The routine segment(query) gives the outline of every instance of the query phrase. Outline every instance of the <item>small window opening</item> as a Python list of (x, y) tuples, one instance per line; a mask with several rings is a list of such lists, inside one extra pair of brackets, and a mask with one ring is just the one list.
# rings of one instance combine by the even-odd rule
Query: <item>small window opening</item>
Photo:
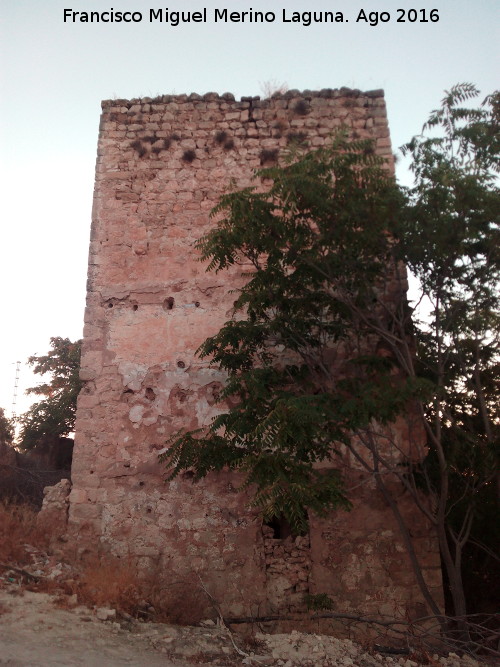
[(274, 517), (265, 524), (266, 525), (273, 529), (273, 539), (285, 539), (289, 536), (292, 535), (292, 531), (290, 525), (286, 519), (282, 514), (280, 517)]
[(290, 536), (295, 537), (302, 536), (306, 534), (305, 532), (298, 533), (294, 531), (288, 521), (283, 514), (279, 516), (280, 517), (275, 516), (264, 524), (273, 530), (273, 539), (279, 539), (283, 540)]

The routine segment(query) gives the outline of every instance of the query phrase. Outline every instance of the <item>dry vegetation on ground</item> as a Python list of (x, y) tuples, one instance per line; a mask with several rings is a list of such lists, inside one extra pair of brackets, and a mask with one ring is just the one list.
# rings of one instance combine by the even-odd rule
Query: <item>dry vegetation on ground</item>
[(92, 558), (79, 562), (68, 557), (61, 568), (60, 562), (48, 546), (52, 542), (49, 527), (37, 525), (37, 512), (31, 506), (2, 501), (0, 505), (0, 586), (3, 575), (10, 572), (10, 578), (18, 579), (32, 591), (61, 593), (61, 602), (67, 596), (89, 607), (106, 607), (114, 609), (120, 614), (146, 620), (184, 625), (197, 623), (207, 615), (207, 601), (202, 591), (194, 583), (180, 581), (170, 582), (157, 571), (139, 579), (136, 567), (131, 562), (113, 557)]
[(31, 506), (0, 500), (0, 563), (20, 566), (31, 562), (29, 547), (48, 548), (48, 534), (37, 525), (37, 513)]
[[(153, 648), (177, 658), (189, 656), (189, 661), (206, 664), (207, 652), (214, 651), (208, 664), (227, 665), (241, 664), (242, 657), (251, 661), (243, 664), (254, 664), (249, 655), (257, 647), (269, 656), (263, 664), (271, 665), (288, 664), (294, 667), (301, 665), (322, 665), (336, 667), (340, 665), (400, 665), (444, 667), (479, 667), (478, 663), (470, 658), (439, 657), (423, 647), (406, 652), (405, 658), (377, 655), (372, 638), (363, 645), (330, 637), (293, 632), (286, 635), (254, 634), (260, 629), (258, 624), (250, 625), (251, 637), (239, 635), (235, 643), (232, 633), (224, 626), (211, 625), (181, 630), (179, 626), (198, 624), (210, 614), (210, 605), (202, 585), (194, 581), (165, 581), (157, 571), (147, 578), (139, 578), (133, 563), (111, 557), (88, 559), (84, 562), (68, 559), (62, 562), (60, 552), (52, 553), (48, 545), (54, 541), (46, 525), (42, 529), (37, 523), (37, 512), (28, 506), (0, 501), (0, 595), (4, 591), (4, 599), (34, 592), (50, 593), (56, 605), (65, 610), (87, 608), (91, 618), (111, 621), (119, 629), (122, 623), (151, 628)], [(160, 627), (166, 628), (177, 637), (174, 644), (165, 644), (156, 637)], [(7, 604), (0, 604), (0, 616), (5, 620), (13, 613)], [(200, 653), (190, 655), (196, 646)], [(161, 626), (157, 623), (167, 623), (172, 625)], [(153, 624), (139, 624), (151, 620)]]

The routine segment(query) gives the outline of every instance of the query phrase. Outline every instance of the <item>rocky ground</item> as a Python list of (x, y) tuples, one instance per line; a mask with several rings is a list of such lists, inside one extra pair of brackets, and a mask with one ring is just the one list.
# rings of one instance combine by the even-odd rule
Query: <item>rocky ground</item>
[(224, 667), (234, 667), (238, 665), (261, 665), (289, 667), (417, 667), (430, 664), (434, 667), (479, 667), (477, 662), (467, 657), (460, 658), (452, 654), (446, 657), (430, 656), (424, 663), (412, 656), (391, 656), (368, 652), (353, 642), (325, 636), (303, 634), (298, 632), (272, 635), (259, 633), (250, 642), (211, 621), (203, 622), (199, 627), (185, 627), (154, 623), (146, 623), (118, 617), (115, 610), (102, 608), (92, 609), (78, 605), (71, 596), (63, 597), (25, 590), (17, 584), (4, 584), (0, 591), (0, 664), (12, 667), (116, 667), (124, 665), (142, 667), (186, 667), (190, 665), (209, 665)]
[[(410, 651), (403, 655), (391, 655), (366, 649), (352, 641), (294, 631), (288, 634), (267, 634), (263, 632), (247, 636), (232, 632), (222, 624), (207, 619), (194, 627), (142, 621), (110, 606), (84, 606), (76, 593), (69, 594), (67, 585), (76, 575), (72, 565), (42, 551), (24, 544), (24, 553), (29, 555), (30, 565), (15, 566), (0, 562), (0, 664), (13, 667), (115, 667), (126, 665), (134, 667), (186, 667), (190, 665), (212, 665), (216, 667), (235, 667), (241, 665), (261, 665), (287, 667), (416, 667), (427, 665), (434, 667), (480, 667), (479, 663), (468, 657), (428, 655)], [(41, 587), (52, 592), (41, 592), (32, 589)]]

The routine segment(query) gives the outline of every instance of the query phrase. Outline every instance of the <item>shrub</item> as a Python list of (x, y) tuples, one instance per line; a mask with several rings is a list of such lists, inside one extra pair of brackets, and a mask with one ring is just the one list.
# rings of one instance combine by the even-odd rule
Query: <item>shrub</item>
[(303, 132), (289, 132), (287, 135), (287, 144), (292, 144), (293, 143), (300, 146), (307, 146), (307, 134)]
[(196, 156), (195, 151), (191, 149), (187, 149), (189, 150), (184, 151), (182, 158), (185, 162), (191, 163), (195, 160)]
[(305, 100), (300, 100), (295, 104), (294, 108), (294, 112), (298, 115), (304, 116), (308, 114), (309, 110), (309, 106)]
[(36, 546), (41, 547), (47, 545), (47, 534), (37, 526), (37, 513), (31, 506), (24, 504), (18, 504), (7, 501), (0, 501), (0, 562), (5, 563), (22, 565), (30, 562), (28, 546)]
[(169, 582), (156, 570), (144, 578), (131, 561), (109, 556), (89, 560), (85, 565), (77, 581), (74, 582), (67, 592), (77, 594), (79, 603), (99, 607), (109, 607), (128, 614), (134, 617), (183, 625), (195, 624), (207, 616), (207, 599), (200, 588), (188, 581)]
[(227, 132), (223, 130), (216, 132), (215, 138), (215, 142), (221, 145), (225, 143), (225, 142), (228, 137)]
[(144, 596), (140, 589), (137, 571), (130, 562), (121, 560), (117, 558), (108, 557), (99, 559), (97, 558), (87, 562), (78, 580), (74, 585), (72, 592), (77, 593), (79, 602), (90, 606), (94, 605), (100, 607), (106, 606), (136, 616)]

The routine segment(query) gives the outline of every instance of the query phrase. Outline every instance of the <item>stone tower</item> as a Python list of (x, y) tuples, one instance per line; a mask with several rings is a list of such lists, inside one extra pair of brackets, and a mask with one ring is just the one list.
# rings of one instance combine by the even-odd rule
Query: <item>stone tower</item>
[[(232, 614), (301, 609), (304, 593), (328, 593), (338, 608), (372, 614), (393, 614), (395, 606), (417, 616), (423, 611), (421, 598), (391, 512), (368, 484), (359, 484), (351, 512), (338, 511), (322, 521), (312, 516), (309, 535), (294, 538), (280, 534), (278, 527), (263, 526), (259, 516), (248, 508), (234, 473), (220, 473), (193, 485), (188, 472), (166, 485), (157, 457), (167, 438), (180, 428), (203, 426), (222, 408), (215, 402), (225, 377), (195, 356), (196, 349), (230, 317), (234, 290), (243, 280), (236, 271), (216, 275), (206, 272), (193, 246), (212, 224), (209, 213), (232, 179), (240, 187), (250, 185), (254, 168), (275, 160), (293, 138), (314, 147), (324, 146), (333, 131), (343, 125), (357, 138), (374, 138), (378, 152), (393, 164), (383, 91), (342, 90), (292, 91), (264, 100), (246, 97), (237, 102), (230, 93), (103, 101), (102, 107), (89, 260), (88, 290), (81, 375), (85, 387), (79, 397), (68, 526), (81, 551), (106, 551), (123, 558), (132, 558), (142, 569), (173, 577), (200, 575), (215, 598)], [(411, 520), (416, 548), (425, 566), (424, 573), (431, 585), (440, 587), (439, 556), (427, 526), (416, 516)]]

